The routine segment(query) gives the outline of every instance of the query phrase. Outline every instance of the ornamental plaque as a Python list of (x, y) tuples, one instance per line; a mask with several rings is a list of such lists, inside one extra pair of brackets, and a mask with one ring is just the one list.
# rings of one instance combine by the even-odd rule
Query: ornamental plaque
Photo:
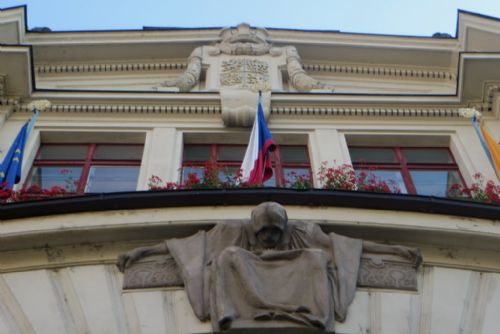
[(243, 58), (238, 58), (236, 59), (231, 59), (226, 61), (222, 61), (220, 76), (220, 85), (225, 87), (242, 88), (250, 88), (258, 84), (269, 83), (269, 66), (266, 62), (253, 59)]

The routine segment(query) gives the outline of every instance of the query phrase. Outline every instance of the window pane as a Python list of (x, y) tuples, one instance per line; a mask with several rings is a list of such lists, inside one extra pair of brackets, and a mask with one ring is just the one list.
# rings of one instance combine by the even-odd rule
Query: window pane
[(240, 168), (239, 167), (229, 166), (222, 166), (219, 171), (218, 175), (219, 181), (223, 182), (224, 183), (229, 183), (234, 184), (236, 180), (235, 181), (238, 172)]
[(417, 192), (417, 194), (423, 195), (445, 197), (447, 196), (447, 192), (451, 185), (455, 183), (462, 184), (458, 171), (453, 171), (437, 170), (431, 171), (425, 170), (427, 171), (410, 171), (411, 176)]
[(184, 161), (193, 161), (202, 162), (209, 161), (210, 159), (210, 146), (194, 145), (188, 145), (184, 147)]
[(360, 148), (350, 147), (349, 152), (351, 157), (351, 161), (354, 163), (398, 163), (397, 159), (393, 149), (389, 148)]
[(42, 145), (40, 153), (38, 160), (85, 160), (86, 158), (88, 147), (87, 145)]
[(361, 180), (363, 184), (367, 185), (370, 184), (370, 180), (374, 177), (376, 181), (385, 181), (390, 188), (392, 192), (398, 192), (404, 194), (408, 193), (406, 187), (400, 171), (396, 170), (355, 170), (357, 180), (360, 180), (361, 174), (363, 171), (367, 177), (363, 180)]
[(94, 193), (107, 192), (132, 191), (136, 190), (138, 174), (139, 174), (139, 166), (92, 166), (90, 169), (85, 190), (85, 192), (96, 192)]
[(94, 159), (99, 160), (142, 160), (143, 146), (133, 145), (98, 145), (94, 154)]
[(204, 167), (193, 166), (189, 166), (187, 167), (183, 167), (182, 172), (182, 182), (184, 182), (189, 179), (188, 178), (189, 174), (193, 174), (197, 176), (197, 177), (200, 181), (203, 179), (204, 173)]
[(243, 161), (244, 155), (245, 155), (246, 147), (242, 146), (220, 146), (219, 149), (219, 153), (218, 160), (221, 161)]
[(280, 146), (279, 148), (281, 156), (281, 162), (284, 163), (308, 163), (308, 155), (307, 148), (305, 147), (284, 146)]
[(27, 185), (37, 185), (43, 189), (48, 189), (57, 186), (61, 187), (70, 192), (76, 192), (82, 169), (81, 167), (73, 167), (57, 166), (45, 167), (39, 166), (41, 167), (34, 167), (32, 171), (30, 179)]
[(298, 187), (301, 185), (306, 186), (305, 182), (306, 183), (309, 182), (310, 186), (312, 186), (312, 182), (309, 169), (307, 168), (283, 168), (283, 170), (285, 181), (285, 186), (288, 187)]
[(438, 164), (446, 164), (453, 163), (452, 157), (447, 149), (402, 149), (403, 156), (408, 163), (415, 163)]

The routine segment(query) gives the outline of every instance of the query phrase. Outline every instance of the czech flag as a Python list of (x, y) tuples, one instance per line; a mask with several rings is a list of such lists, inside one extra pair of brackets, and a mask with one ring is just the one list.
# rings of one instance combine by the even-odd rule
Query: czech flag
[(251, 134), (250, 139), (241, 168), (241, 177), (240, 182), (245, 182), (249, 184), (261, 184), (272, 177), (273, 173), (270, 152), (275, 150), (276, 145), (268, 128), (265, 121), (261, 99), (261, 95), (259, 94), (258, 108)]

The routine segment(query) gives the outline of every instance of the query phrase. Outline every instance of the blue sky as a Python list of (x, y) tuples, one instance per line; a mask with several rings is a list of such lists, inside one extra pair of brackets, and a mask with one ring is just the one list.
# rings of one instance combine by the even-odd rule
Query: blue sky
[(429, 36), (436, 32), (444, 32), (455, 36), (457, 10), (462, 9), (500, 18), (500, 0), (314, 0), (306, 1), (284, 0), (254, 0), (250, 1), (230, 0), (77, 0), (0, 0), (0, 9), (24, 4), (28, 5), (28, 27), (49, 27), (53, 30), (91, 30), (140, 29), (144, 26), (167, 27), (210, 27), (233, 26), (242, 22), (247, 22), (254, 26), (299, 29), (339, 30), (347, 32), (405, 35)]

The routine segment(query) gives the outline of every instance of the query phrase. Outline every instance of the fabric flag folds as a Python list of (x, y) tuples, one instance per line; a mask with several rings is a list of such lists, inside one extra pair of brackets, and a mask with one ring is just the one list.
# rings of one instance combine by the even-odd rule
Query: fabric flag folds
[(500, 144), (495, 142), (484, 127), (482, 125), (480, 129), (482, 134), (487, 148), (488, 148), (489, 152), (489, 157), (492, 164), (496, 172), (498, 179), (500, 179)]
[(35, 112), (35, 114), (30, 121), (26, 122), (22, 127), (19, 132), (4, 158), (3, 162), (0, 166), (0, 183), (6, 188), (12, 188), (15, 184), (20, 182), (21, 178), (23, 154), (25, 145), (30, 132), (39, 113)]
[(241, 168), (241, 175), (240, 182), (251, 184), (261, 184), (272, 177), (273, 173), (270, 152), (275, 150), (276, 145), (268, 128), (265, 121), (261, 99), (261, 95), (259, 94), (258, 108), (251, 134), (250, 139)]

